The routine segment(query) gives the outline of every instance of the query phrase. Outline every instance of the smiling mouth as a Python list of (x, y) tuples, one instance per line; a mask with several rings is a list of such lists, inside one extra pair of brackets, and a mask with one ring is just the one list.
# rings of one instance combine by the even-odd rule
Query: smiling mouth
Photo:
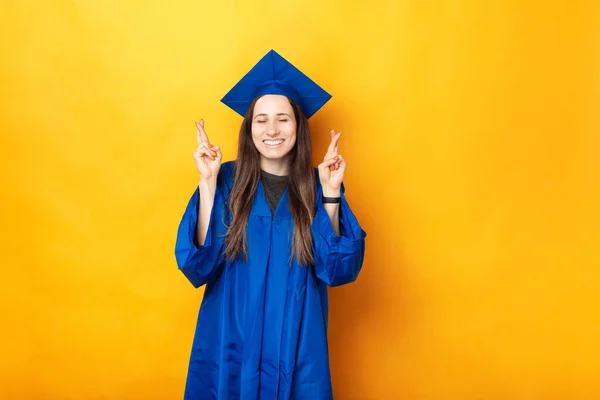
[(263, 143), (268, 146), (271, 147), (276, 147), (283, 143), (284, 141), (284, 139), (279, 139), (277, 140), (264, 140)]

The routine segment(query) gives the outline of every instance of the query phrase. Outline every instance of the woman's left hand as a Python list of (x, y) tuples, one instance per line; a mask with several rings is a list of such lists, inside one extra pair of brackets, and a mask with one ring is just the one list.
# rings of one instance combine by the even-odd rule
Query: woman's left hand
[(318, 167), (320, 180), (323, 192), (323, 196), (328, 197), (339, 197), (341, 194), (341, 185), (346, 167), (346, 163), (342, 156), (338, 152), (338, 145), (341, 132), (337, 133), (333, 129), (330, 131), (331, 137), (331, 142), (323, 161)]

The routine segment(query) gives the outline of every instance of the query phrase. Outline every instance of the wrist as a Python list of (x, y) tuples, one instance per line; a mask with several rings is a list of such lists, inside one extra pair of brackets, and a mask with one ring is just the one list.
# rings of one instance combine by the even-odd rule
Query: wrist
[(199, 190), (204, 191), (208, 190), (213, 192), (216, 188), (216, 179), (212, 178), (208, 179), (200, 178), (198, 185), (199, 189)]
[(327, 188), (323, 187), (322, 196), (325, 197), (337, 198), (341, 197), (341, 193), (340, 189), (334, 190)]

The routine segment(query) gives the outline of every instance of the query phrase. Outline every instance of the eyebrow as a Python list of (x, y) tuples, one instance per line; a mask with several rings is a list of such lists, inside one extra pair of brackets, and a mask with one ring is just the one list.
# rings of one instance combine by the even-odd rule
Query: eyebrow
[[(279, 113), (275, 115), (280, 116), (284, 116), (284, 115), (289, 117), (290, 118), (292, 117), (289, 114), (285, 113)], [(269, 116), (265, 113), (260, 113), (262, 114), (257, 114), (254, 118), (254, 119), (262, 116)]]

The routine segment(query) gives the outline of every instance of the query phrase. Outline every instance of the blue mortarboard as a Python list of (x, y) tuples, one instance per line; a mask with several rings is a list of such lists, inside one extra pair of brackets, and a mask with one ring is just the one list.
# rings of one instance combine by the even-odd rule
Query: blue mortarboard
[(286, 96), (296, 102), (308, 119), (316, 112), (332, 97), (303, 73), (273, 50), (271, 50), (220, 100), (239, 114), (244, 116), (254, 99), (265, 94), (277, 94)]

